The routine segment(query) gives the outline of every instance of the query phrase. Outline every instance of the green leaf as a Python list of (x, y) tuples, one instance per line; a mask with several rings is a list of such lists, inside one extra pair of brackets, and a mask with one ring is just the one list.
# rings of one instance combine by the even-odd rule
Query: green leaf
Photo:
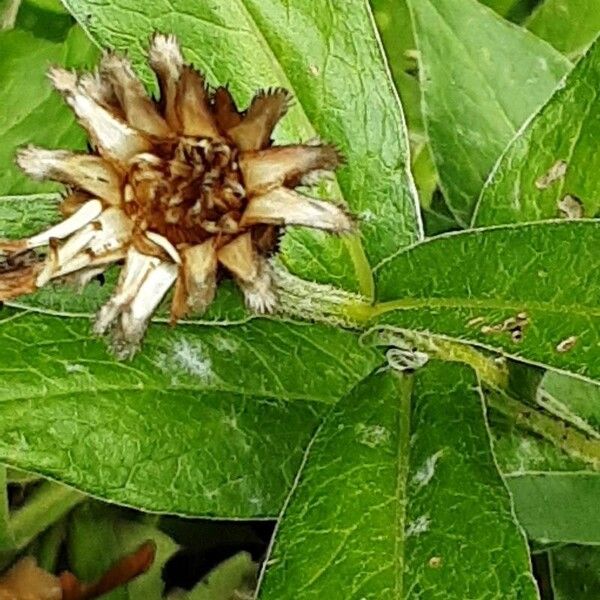
[(188, 593), (182, 597), (186, 600), (235, 600), (245, 594), (253, 591), (257, 569), (257, 565), (252, 559), (251, 555), (244, 551), (239, 553), (222, 562), (212, 570)]
[(600, 156), (596, 150), (600, 129), (600, 104), (597, 99), (600, 86), (600, 38), (591, 47), (549, 101), (511, 143), (494, 169), (482, 192), (473, 221), (478, 226), (538, 220), (562, 216), (577, 217), (581, 216), (594, 217), (600, 212)]
[(70, 518), (69, 533), (67, 542), (70, 567), (76, 576), (84, 581), (89, 582), (97, 580), (118, 560), (134, 551), (146, 541), (151, 540), (156, 544), (156, 557), (153, 564), (148, 571), (125, 586), (118, 588), (108, 595), (103, 596), (104, 600), (163, 600), (164, 584), (162, 580), (162, 569), (167, 561), (178, 549), (177, 544), (170, 538), (155, 527), (127, 519), (113, 508), (98, 503), (88, 502), (77, 509)]
[(554, 600), (597, 600), (600, 587), (600, 547), (588, 547), (568, 546), (551, 551), (552, 580), (554, 593)]
[(489, 7), (502, 16), (506, 16), (510, 11), (511, 8), (516, 4), (518, 0), (478, 0), (483, 4)]
[(421, 64), (420, 74), (426, 125), (441, 184), (453, 214), (464, 225), (468, 224), (485, 179), (506, 145), (529, 116), (548, 99), (560, 79), (570, 68), (569, 62), (550, 46), (527, 32), (504, 21), (493, 11), (473, 0), (410, 0)]
[(445, 337), (497, 351), (515, 359), (577, 374), (589, 379), (600, 378), (600, 362), (598, 358), (598, 344), (600, 337), (600, 313), (597, 300), (600, 289), (600, 271), (589, 266), (595, 265), (597, 248), (600, 241), (600, 223), (593, 221), (553, 222), (499, 227), (445, 235), (416, 245), (392, 258), (376, 274), (380, 303), (372, 307), (352, 307), (347, 311), (369, 326), (414, 330)]
[(162, 1), (141, 13), (138, 3), (130, 0), (118, 4), (104, 0), (91, 4), (77, 0), (67, 0), (65, 4), (100, 44), (127, 51), (140, 66), (149, 37), (156, 30), (177, 34), (182, 43), (185, 55), (197, 66), (205, 70), (211, 83), (230, 83), (232, 92), (242, 104), (247, 103), (257, 88), (278, 85), (288, 88), (296, 95), (297, 103), (283, 121), (276, 137), (279, 142), (310, 138), (318, 135), (339, 145), (347, 158), (348, 166), (339, 171), (338, 180), (341, 192), (351, 208), (360, 218), (363, 249), (357, 236), (338, 239), (319, 233), (297, 230), (283, 242), (283, 255), (287, 265), (297, 273), (317, 280), (360, 290), (367, 295), (373, 293), (369, 263), (374, 264), (418, 238), (420, 230), (417, 202), (409, 174), (406, 135), (401, 108), (384, 62), (367, 2), (340, 6), (329, 3), (308, 4), (302, 0), (291, 0), (284, 4), (275, 0), (230, 0), (214, 3), (182, 1), (175, 6)]
[(57, 189), (56, 185), (37, 182), (25, 177), (14, 165), (14, 153), (18, 147), (29, 144), (78, 149), (85, 149), (85, 135), (76, 123), (71, 112), (56, 93), (52, 91), (46, 76), (47, 68), (55, 63), (69, 67), (81, 67), (93, 65), (98, 54), (97, 50), (85, 36), (80, 28), (73, 27), (64, 43), (56, 43), (37, 38), (25, 31), (15, 30), (0, 33), (0, 121), (0, 195), (21, 194)]
[(374, 14), (388, 60), (392, 76), (401, 98), (403, 107), (406, 113), (406, 119), (411, 134), (424, 135), (424, 129), (420, 101), (419, 83), (416, 77), (417, 65), (414, 55), (416, 47), (408, 8), (406, 0), (371, 0)]
[(0, 551), (4, 551), (13, 547), (14, 541), (9, 522), (10, 516), (9, 505), (7, 473), (7, 468), (0, 465)]
[(548, 473), (565, 473), (569, 476), (573, 473), (589, 471), (589, 466), (582, 460), (568, 455), (560, 448), (549, 441), (516, 426), (513, 422), (509, 422), (490, 407), (490, 427), (494, 444), (494, 450), (500, 470), (505, 476), (514, 477)]
[(491, 451), (475, 377), (467, 367), (433, 362), (415, 374), (412, 393), (409, 379), (400, 379), (390, 373), (373, 375), (333, 408), (307, 449), (304, 465), (281, 518), (273, 552), (260, 594), (263, 600), (295, 598), (438, 598), (463, 600), (467, 598), (537, 598), (530, 572), (526, 545), (513, 516), (507, 490), (497, 472)]
[(526, 23), (527, 28), (537, 36), (547, 41), (564, 54), (571, 57), (576, 57), (581, 54), (597, 35), (600, 30), (600, 13), (597, 0), (544, 0)]
[(564, 419), (577, 425), (591, 434), (600, 438), (600, 386), (573, 378), (560, 375), (552, 372), (547, 372), (542, 382), (541, 399), (547, 408)]
[[(495, 454), (513, 496), (516, 513), (530, 538), (546, 542), (567, 542), (600, 543), (600, 518), (594, 508), (597, 504), (600, 482), (600, 472), (594, 472), (589, 464), (566, 454), (564, 449), (575, 455), (578, 448), (572, 448), (571, 433), (579, 428), (591, 443), (595, 440), (596, 454), (600, 453), (600, 431), (594, 429), (595, 419), (600, 409), (598, 386), (572, 378), (548, 372), (538, 393), (537, 403), (563, 418), (563, 433), (560, 437), (559, 445), (552, 445), (547, 441), (515, 426), (492, 411), (491, 418)], [(523, 407), (530, 414), (539, 410), (534, 406)]]
[(0, 460), (17, 467), (44, 474), (109, 500), (153, 511), (229, 517), (271, 516), (276, 514), (299, 462), (304, 447), (323, 410), (321, 403), (334, 403), (380, 362), (379, 354), (361, 346), (356, 335), (332, 327), (261, 320), (230, 327), (167, 327), (156, 323), (149, 330), (144, 349), (131, 363), (117, 363), (110, 357), (103, 341), (90, 337), (88, 318), (66, 318), (6, 309), (1, 329), (4, 341), (0, 351)]
[(593, 544), (600, 544), (600, 516), (597, 505), (600, 494), (600, 473), (549, 473), (527, 474), (508, 477), (506, 481), (513, 496), (517, 518), (527, 532), (528, 536), (542, 542), (563, 542)]

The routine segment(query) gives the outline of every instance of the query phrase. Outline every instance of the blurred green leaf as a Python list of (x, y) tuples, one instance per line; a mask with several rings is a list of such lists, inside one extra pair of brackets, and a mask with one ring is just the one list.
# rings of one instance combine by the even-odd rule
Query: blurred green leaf
[(7, 470), (5, 466), (0, 465), (0, 551), (12, 548), (14, 543), (13, 536), (10, 527), (10, 517), (8, 491)]
[(544, 376), (540, 393), (540, 399), (547, 408), (564, 419), (577, 425), (583, 429), (600, 438), (600, 386), (584, 381), (550, 372)]
[(506, 479), (513, 498), (517, 517), (527, 532), (528, 536), (542, 542), (562, 542), (592, 544), (600, 544), (600, 513), (597, 509), (597, 503), (600, 496), (600, 473), (576, 472), (574, 473), (536, 473), (511, 476)]
[(554, 600), (597, 600), (600, 587), (600, 548), (585, 546), (568, 546), (551, 551), (552, 580), (554, 593)]
[(18, 12), (21, 2), (21, 0), (0, 0), (0, 31), (9, 30), (13, 28), (15, 23)]
[(426, 125), (441, 184), (451, 210), (460, 223), (467, 225), (484, 182), (504, 148), (529, 116), (548, 99), (560, 79), (570, 68), (569, 62), (550, 46), (529, 33), (506, 22), (492, 11), (473, 0), (408, 0), (412, 12), (421, 65), (420, 74)]
[(235, 600), (253, 591), (257, 570), (257, 566), (248, 552), (240, 552), (221, 563), (211, 571), (188, 593), (182, 597), (186, 600)]
[(581, 54), (600, 32), (600, 12), (597, 0), (544, 0), (526, 22), (526, 26), (534, 34), (552, 44), (555, 48), (571, 58), (575, 58)]

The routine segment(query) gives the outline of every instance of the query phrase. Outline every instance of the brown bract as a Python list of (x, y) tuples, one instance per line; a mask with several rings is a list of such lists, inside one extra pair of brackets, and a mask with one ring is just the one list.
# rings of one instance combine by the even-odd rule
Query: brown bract
[(90, 155), (29, 147), (20, 151), (16, 159), (19, 166), (34, 178), (58, 180), (69, 187), (60, 209), (66, 219), (46, 231), (23, 240), (0, 242), (5, 261), (0, 264), (0, 301), (30, 293), (52, 281), (68, 278), (84, 284), (116, 262), (124, 263), (116, 291), (97, 316), (94, 329), (99, 335), (112, 328), (115, 351), (122, 357), (131, 356), (138, 347), (150, 318), (170, 287), (175, 286), (171, 307), (172, 323), (190, 313), (201, 313), (212, 303), (220, 276), (232, 276), (242, 291), (248, 308), (257, 313), (272, 312), (278, 304), (267, 258), (274, 250), (282, 226), (299, 225), (340, 233), (352, 231), (353, 221), (341, 206), (297, 193), (296, 186), (313, 183), (317, 176), (334, 170), (342, 160), (334, 146), (323, 144), (272, 145), (272, 130), (288, 109), (290, 98), (287, 91), (278, 88), (259, 92), (245, 111), (238, 110), (227, 88), (208, 89), (202, 75), (184, 63), (178, 43), (173, 36), (154, 35), (149, 51), (150, 63), (159, 81), (160, 101), (149, 98), (127, 59), (107, 52), (97, 72), (80, 75), (54, 67), (49, 77), (87, 131), (94, 150)]

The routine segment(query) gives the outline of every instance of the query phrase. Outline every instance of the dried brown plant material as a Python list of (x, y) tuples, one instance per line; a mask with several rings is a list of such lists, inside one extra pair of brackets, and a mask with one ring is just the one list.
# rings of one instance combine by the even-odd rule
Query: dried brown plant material
[[(88, 133), (94, 151), (90, 155), (29, 147), (18, 152), (17, 164), (32, 177), (63, 182), (69, 189), (60, 209), (66, 220), (28, 239), (0, 242), (4, 258), (0, 265), (0, 301), (30, 293), (55, 280), (71, 279), (83, 285), (114, 263), (125, 263), (113, 297), (100, 310), (93, 329), (100, 335), (112, 329), (115, 352), (121, 357), (131, 356), (139, 346), (151, 316), (171, 287), (175, 287), (171, 307), (172, 323), (190, 313), (201, 313), (213, 302), (219, 277), (232, 276), (242, 291), (249, 309), (258, 313), (272, 312), (278, 303), (268, 259), (284, 226), (297, 225), (343, 233), (353, 230), (353, 221), (343, 207), (297, 193), (293, 188), (313, 183), (316, 177), (332, 173), (342, 161), (337, 149), (328, 144), (298, 144), (272, 147), (273, 129), (289, 108), (289, 92), (279, 88), (258, 92), (247, 110), (239, 111), (226, 87), (210, 90), (202, 75), (184, 62), (179, 45), (174, 36), (154, 35), (148, 57), (160, 84), (160, 102), (149, 98), (127, 59), (113, 53), (106, 53), (97, 72), (80, 75), (54, 67), (49, 77)], [(33, 255), (34, 259), (20, 265), (20, 255)]]
[(584, 210), (583, 203), (575, 196), (567, 194), (557, 204), (561, 216), (568, 219), (578, 219), (584, 217)]
[(513, 317), (509, 317), (502, 322), (494, 325), (483, 325), (480, 330), (483, 334), (490, 335), (505, 333), (510, 334), (511, 340), (516, 343), (522, 342), (525, 328), (530, 324), (529, 318), (526, 312), (520, 312)]
[(549, 168), (547, 172), (542, 175), (536, 180), (535, 185), (538, 190), (543, 190), (549, 187), (556, 182), (564, 178), (566, 174), (568, 166), (567, 162), (563, 160), (558, 160)]
[(81, 582), (71, 572), (65, 572), (58, 576), (53, 575), (38, 566), (36, 560), (32, 557), (28, 556), (21, 559), (5, 573), (0, 578), (0, 600), (93, 600), (131, 581), (148, 570), (154, 561), (155, 553), (155, 544), (149, 541), (140, 546), (137, 550), (124, 557), (112, 566), (98, 581), (90, 584)]
[(61, 600), (63, 596), (59, 579), (38, 566), (36, 560), (32, 557), (25, 557), (20, 560), (11, 568), (0, 577), (0, 600)]

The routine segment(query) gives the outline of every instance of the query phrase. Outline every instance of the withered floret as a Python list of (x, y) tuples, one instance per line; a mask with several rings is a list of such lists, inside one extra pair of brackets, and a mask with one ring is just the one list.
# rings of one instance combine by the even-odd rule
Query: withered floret
[(61, 207), (64, 221), (28, 239), (0, 242), (0, 301), (33, 292), (51, 281), (68, 278), (84, 284), (116, 262), (124, 264), (114, 295), (99, 311), (94, 328), (100, 335), (112, 329), (115, 350), (121, 357), (131, 356), (139, 346), (151, 316), (171, 286), (175, 286), (171, 306), (172, 323), (191, 313), (202, 313), (214, 299), (218, 278), (231, 275), (242, 291), (248, 308), (259, 313), (271, 312), (278, 304), (267, 257), (273, 252), (282, 226), (299, 225), (341, 233), (352, 230), (353, 221), (341, 206), (299, 194), (294, 187), (313, 183), (316, 176), (335, 170), (341, 158), (334, 146), (323, 144), (272, 145), (272, 130), (287, 111), (291, 98), (283, 88), (258, 92), (245, 112), (238, 110), (226, 86), (210, 90), (201, 74), (185, 63), (174, 36), (154, 35), (148, 57), (159, 82), (160, 102), (148, 96), (127, 59), (113, 53), (106, 53), (97, 72), (80, 75), (54, 67), (49, 77), (88, 133), (93, 150), (89, 155), (30, 147), (20, 150), (16, 163), (33, 178), (55, 180), (69, 186)]

